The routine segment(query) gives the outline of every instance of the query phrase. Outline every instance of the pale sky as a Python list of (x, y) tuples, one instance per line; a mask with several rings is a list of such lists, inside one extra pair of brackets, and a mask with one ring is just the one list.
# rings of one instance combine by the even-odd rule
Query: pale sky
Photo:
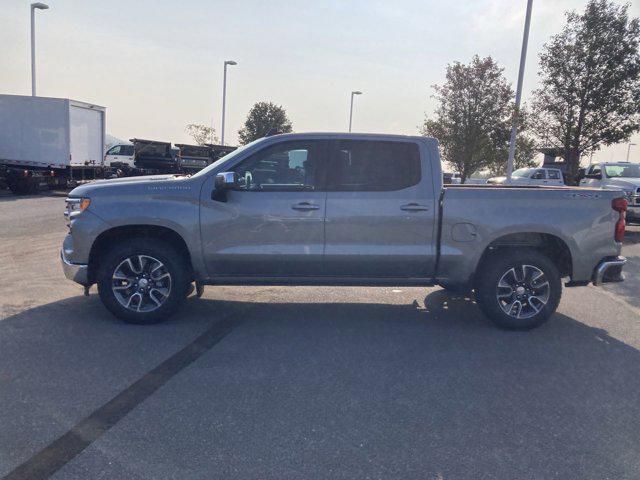
[[(190, 141), (183, 128), (189, 123), (212, 124), (220, 132), (223, 60), (234, 59), (240, 65), (229, 68), (226, 131), (227, 143), (233, 143), (250, 107), (257, 101), (272, 101), (285, 107), (296, 131), (344, 131), (348, 128), (349, 96), (352, 89), (365, 92), (356, 99), (353, 131), (416, 134), (425, 116), (434, 109), (431, 84), (443, 82), (446, 64), (458, 60), (467, 63), (475, 53), (493, 56), (505, 69), (506, 76), (515, 86), (522, 36), (526, 0), (486, 0), (308, 1), (102, 0), (49, 0), (50, 10), (36, 12), (38, 95), (71, 98), (107, 106), (107, 132), (122, 139), (137, 137), (179, 142)], [(0, 93), (30, 95), (29, 4), (28, 0), (2, 0), (0, 11)], [(526, 102), (537, 83), (537, 61), (541, 46), (564, 25), (563, 10), (583, 8), (587, 0), (535, 0), (524, 92)], [(601, 150), (594, 160), (624, 160), (627, 144)], [(631, 160), (640, 163), (640, 135), (634, 136)], [(640, 17), (640, 0), (631, 6), (632, 15)]]

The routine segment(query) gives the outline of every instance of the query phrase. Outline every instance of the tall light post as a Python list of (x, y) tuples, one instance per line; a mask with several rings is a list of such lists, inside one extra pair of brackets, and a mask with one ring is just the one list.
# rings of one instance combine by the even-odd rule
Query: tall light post
[(36, 96), (36, 76), (35, 53), (35, 10), (44, 10), (49, 9), (49, 6), (41, 2), (31, 3), (30, 9), (31, 31), (31, 69), (32, 91), (32, 96)]
[(633, 143), (629, 143), (628, 145), (628, 149), (626, 159), (627, 162), (629, 162), (630, 158), (630, 151), (632, 146), (636, 146), (638, 144)]
[(514, 164), (516, 142), (518, 119), (521, 102), (523, 82), (526, 60), (530, 27), (533, 0), (527, 0), (527, 6), (525, 24), (518, 79), (516, 97), (516, 102), (513, 115), (511, 135), (510, 140), (509, 153), (507, 169), (507, 183), (510, 183), (512, 175)]
[(223, 90), (222, 112), (221, 133), (221, 144), (224, 145), (225, 125), (226, 101), (226, 94), (227, 72), (227, 67), (230, 65), (237, 65), (237, 62), (232, 60), (228, 60), (224, 62)]
[(349, 132), (353, 131), (352, 130), (353, 106), (354, 104), (354, 96), (356, 95), (360, 95), (363, 93), (360, 91), (353, 91), (351, 92), (350, 105), (349, 128)]

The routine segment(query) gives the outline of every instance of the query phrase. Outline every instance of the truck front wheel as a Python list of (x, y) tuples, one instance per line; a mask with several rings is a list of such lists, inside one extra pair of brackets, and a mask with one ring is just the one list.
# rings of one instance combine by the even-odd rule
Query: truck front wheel
[(561, 278), (558, 269), (548, 257), (532, 249), (506, 249), (494, 252), (479, 265), (475, 283), (476, 302), (482, 312), (501, 328), (517, 330), (526, 330), (534, 328), (546, 322), (556, 310), (560, 301), (562, 290)]
[(97, 275), (98, 290), (102, 302), (112, 314), (128, 323), (141, 324), (152, 324), (160, 322), (172, 314), (184, 299), (189, 283), (187, 279), (187, 270), (181, 255), (169, 244), (160, 240), (137, 238), (114, 245), (101, 259)]

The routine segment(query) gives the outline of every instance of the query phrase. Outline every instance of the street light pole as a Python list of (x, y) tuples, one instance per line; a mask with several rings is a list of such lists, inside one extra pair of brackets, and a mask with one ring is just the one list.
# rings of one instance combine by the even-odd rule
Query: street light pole
[(636, 146), (636, 144), (634, 143), (629, 143), (628, 145), (628, 149), (626, 159), (627, 162), (629, 162), (630, 156), (630, 151), (632, 146)]
[(237, 65), (237, 62), (232, 60), (228, 60), (224, 62), (223, 88), (222, 111), (221, 134), (221, 144), (224, 145), (225, 127), (226, 100), (226, 94), (227, 72), (227, 67), (230, 65)]
[(526, 60), (531, 19), (533, 0), (527, 0), (527, 6), (525, 24), (518, 79), (517, 87), (515, 108), (513, 114), (512, 126), (509, 149), (509, 154), (507, 168), (507, 183), (510, 183), (514, 166), (517, 130), (518, 120), (522, 94), (523, 82)]
[(351, 91), (350, 108), (349, 123), (349, 127), (348, 131), (351, 132), (352, 130), (353, 107), (354, 103), (354, 96), (356, 95), (360, 95), (363, 93), (360, 91)]
[(30, 5), (31, 34), (31, 74), (32, 92), (32, 96), (36, 97), (36, 76), (35, 53), (35, 10), (45, 10), (49, 8), (49, 6), (43, 3), (38, 2)]

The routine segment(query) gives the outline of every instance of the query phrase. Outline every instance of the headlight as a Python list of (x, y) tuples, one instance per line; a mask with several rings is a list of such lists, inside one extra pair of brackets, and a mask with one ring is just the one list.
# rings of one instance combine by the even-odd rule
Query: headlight
[(66, 198), (66, 207), (65, 216), (68, 220), (75, 213), (80, 213), (88, 208), (91, 202), (90, 198)]

